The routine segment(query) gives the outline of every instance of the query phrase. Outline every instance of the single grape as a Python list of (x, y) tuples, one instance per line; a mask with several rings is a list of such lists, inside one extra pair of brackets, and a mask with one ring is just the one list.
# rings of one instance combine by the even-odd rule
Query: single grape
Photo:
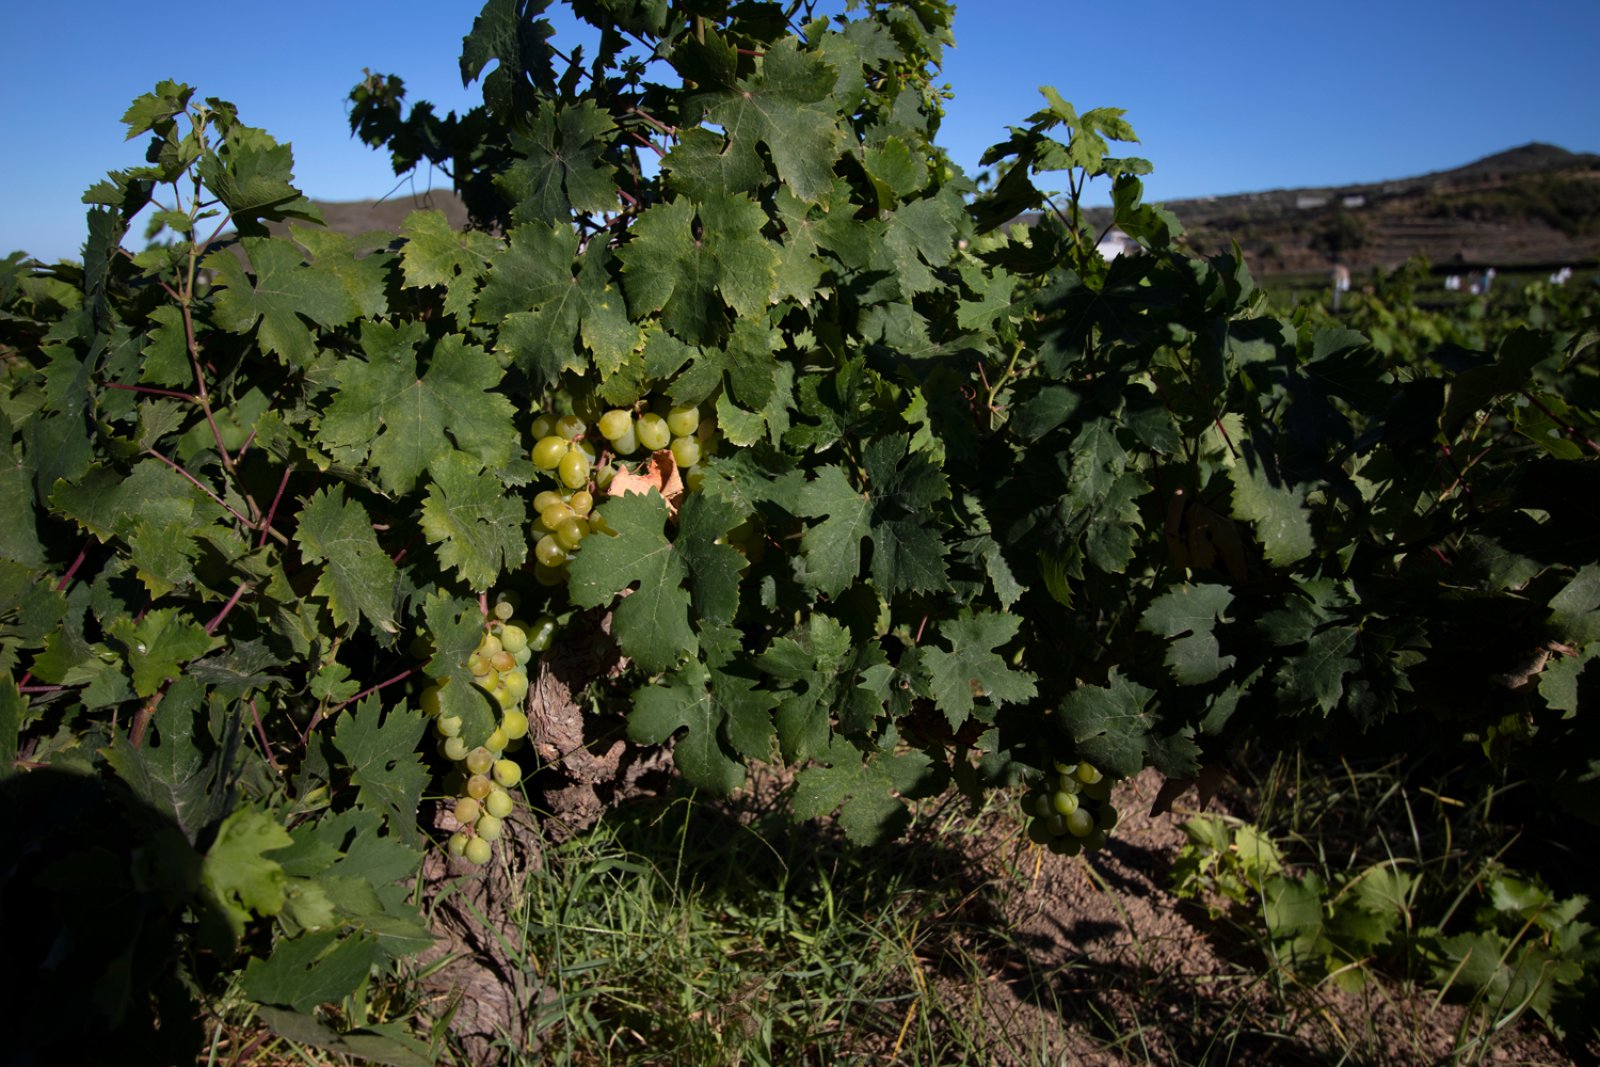
[(1096, 829), (1081, 839), (1085, 851), (1097, 851), (1105, 847), (1108, 841), (1107, 834), (1102, 830)]
[(465, 832), (455, 832), (448, 840), (447, 849), (450, 855), (457, 857), (464, 856), (470, 839)]
[(588, 523), (573, 516), (555, 528), (554, 536), (561, 547), (569, 552), (578, 549), (583, 541), (590, 533)]
[(1108, 832), (1114, 829), (1118, 823), (1120, 815), (1116, 808), (1108, 804), (1102, 806), (1096, 817), (1096, 827), (1100, 830)]
[(484, 774), (475, 774), (467, 779), (464, 790), (468, 796), (481, 801), (491, 791), (492, 785), (491, 780)]
[(555, 434), (556, 419), (548, 414), (540, 414), (534, 419), (530, 428), (530, 436), (536, 441), (543, 438)]
[(573, 449), (559, 460), (558, 474), (563, 484), (572, 489), (580, 489), (588, 484), (592, 460), (580, 449)]
[(442, 716), (435, 720), (435, 728), (442, 737), (449, 738), (458, 736), (463, 726), (463, 719), (459, 716)]
[(574, 514), (580, 518), (586, 518), (591, 511), (594, 503), (592, 495), (587, 490), (578, 490), (573, 493), (567, 501)]
[(663, 418), (654, 414), (645, 414), (638, 419), (636, 428), (639, 444), (653, 452), (667, 447), (671, 440), (671, 432)]
[(614, 442), (633, 428), (632, 416), (627, 410), (613, 409), (602, 414), (598, 421), (598, 430), (606, 440)]
[(528, 735), (529, 724), (527, 716), (520, 711), (506, 711), (502, 718), (501, 727), (510, 741), (520, 740)]
[(1076, 794), (1060, 791), (1051, 794), (1051, 804), (1054, 811), (1060, 815), (1070, 817), (1079, 810), (1079, 799)]
[(1063, 774), (1058, 776), (1057, 787), (1057, 791), (1075, 794), (1081, 792), (1083, 785), (1075, 776), (1068, 774)]
[(478, 837), (487, 841), (496, 841), (502, 836), (503, 828), (501, 819), (486, 813), (479, 816), (474, 828)]
[(510, 701), (502, 706), (511, 707), (516, 706), (528, 692), (529, 682), (525, 672), (519, 670), (508, 673), (504, 678), (504, 682)]
[(495, 653), (491, 659), (491, 665), (495, 671), (504, 673), (513, 670), (516, 665), (514, 657), (512, 653), (502, 650)]
[(1111, 794), (1112, 780), (1103, 776), (1098, 782), (1083, 785), (1082, 794), (1087, 797), (1099, 801), (1107, 800)]
[(500, 759), (493, 763), (493, 775), (495, 782), (501, 786), (509, 789), (519, 783), (521, 779), (521, 767), (515, 760)]
[(1077, 766), (1076, 775), (1084, 784), (1093, 784), (1101, 780), (1103, 776), (1101, 771), (1088, 762), (1082, 762)]
[(480, 640), (477, 652), (490, 658), (502, 650), (502, 644), (499, 638), (491, 633), (486, 633)]
[(490, 792), (484, 803), (484, 809), (489, 814), (504, 821), (514, 810), (515, 803), (510, 794), (502, 790)]
[(469, 796), (459, 798), (454, 807), (455, 818), (464, 825), (473, 825), (480, 813), (480, 801)]
[(1047, 794), (1041, 794), (1036, 799), (1034, 805), (1034, 812), (1037, 817), (1041, 819), (1048, 819), (1054, 812), (1054, 808), (1051, 802), (1051, 796)]
[(575, 439), (584, 433), (586, 427), (583, 419), (575, 415), (565, 415), (556, 420), (555, 434), (570, 441)]
[(677, 437), (672, 440), (670, 447), (676, 464), (681, 468), (692, 468), (701, 460), (701, 445), (691, 437)]
[(513, 655), (519, 667), (525, 667), (527, 663), (531, 660), (533, 654), (533, 650), (525, 646), (513, 654)]
[(535, 572), (535, 579), (541, 586), (552, 587), (564, 584), (566, 580), (566, 571), (560, 567), (552, 567), (536, 561)]
[(1036, 844), (1043, 845), (1054, 839), (1048, 821), (1043, 819), (1035, 819), (1028, 824), (1027, 835), (1029, 840)]
[(1048, 845), (1053, 854), (1067, 856), (1076, 856), (1084, 850), (1084, 843), (1076, 838), (1068, 836), (1055, 838), (1050, 841)]
[(540, 538), (535, 547), (535, 555), (537, 562), (547, 567), (553, 568), (564, 564), (568, 557), (567, 552), (562, 548), (553, 535), (547, 534)]
[(671, 433), (676, 436), (685, 437), (693, 435), (697, 430), (700, 424), (700, 415), (698, 407), (672, 407), (666, 417), (666, 422)]
[(546, 613), (535, 618), (528, 631), (528, 645), (536, 652), (542, 652), (548, 649), (552, 641), (556, 628), (556, 620)]
[(481, 865), (487, 863), (492, 856), (492, 848), (488, 840), (480, 836), (471, 838), (465, 843), (464, 857), (467, 861), (475, 865)]
[(701, 492), (705, 478), (705, 470), (702, 466), (696, 465), (685, 470), (682, 475), (685, 487), (689, 492)]
[(554, 490), (544, 490), (535, 495), (533, 502), (534, 513), (541, 514), (548, 508), (554, 505), (566, 503), (561, 494)]
[(440, 685), (432, 685), (423, 690), (419, 699), (419, 703), (424, 713), (430, 716), (437, 716), (440, 711)]
[(469, 655), (466, 665), (469, 672), (477, 679), (481, 679), (488, 675), (492, 667), (491, 662), (480, 651)]
[(442, 747), (443, 756), (453, 761), (459, 761), (464, 758), (468, 750), (465, 740), (459, 736), (451, 736), (444, 739)]
[(520, 626), (508, 622), (501, 632), (500, 638), (503, 651), (514, 654), (528, 647), (526, 633)]
[(535, 467), (542, 470), (555, 470), (564, 456), (570, 451), (570, 441), (554, 434), (539, 439), (532, 449), (531, 458)]
[(1088, 810), (1083, 808), (1079, 808), (1065, 816), (1067, 829), (1074, 837), (1085, 837), (1094, 831), (1094, 818)]
[(1053, 769), (1057, 774), (1068, 775), (1075, 773), (1076, 769), (1076, 764), (1069, 764), (1058, 760), (1053, 762)]
[(576, 516), (576, 512), (565, 501), (559, 501), (542, 510), (539, 514), (540, 521), (552, 532), (556, 530), (561, 523)]
[(497, 756), (504, 751), (509, 739), (500, 727), (496, 727), (485, 740), (484, 747), (493, 755)]
[(469, 772), (474, 775), (482, 775), (487, 773), (494, 763), (493, 755), (484, 747), (480, 746), (471, 750), (467, 755), (464, 761)]

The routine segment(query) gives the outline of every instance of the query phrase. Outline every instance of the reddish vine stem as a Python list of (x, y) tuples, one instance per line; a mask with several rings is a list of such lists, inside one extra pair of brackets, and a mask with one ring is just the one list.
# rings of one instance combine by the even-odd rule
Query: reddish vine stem
[(250, 697), (247, 702), (252, 715), (258, 739), (265, 757), (275, 773), (282, 774), (282, 769), (275, 759), (265, 731), (263, 722), (256, 704), (255, 697)]
[(1566, 422), (1557, 416), (1543, 403), (1535, 396), (1523, 389), (1520, 394), (1543, 413), (1569, 437), (1585, 446), (1596, 454), (1600, 454), (1600, 444), (1584, 436), (1572, 425)]
[(164, 694), (164, 690), (159, 691), (141, 706), (136, 714), (128, 735), (130, 744), (136, 748), (141, 747), (151, 719)]
[(204, 627), (205, 633), (212, 635), (237, 604), (243, 595), (250, 587), (248, 582), (240, 582), (234, 592), (216, 615)]
[(153, 449), (146, 449), (146, 454), (156, 458), (166, 464), (203, 492), (214, 502), (231, 514), (242, 523), (251, 526), (255, 525), (250, 520), (229, 505), (211, 489), (180, 465), (161, 454)]
[(284, 471), (278, 488), (266, 515), (263, 521), (260, 539), (257, 547), (264, 547), (278, 507), (293, 471), (293, 467), (286, 467)]
[(114, 382), (103, 383), (103, 387), (142, 394), (154, 395), (179, 399), (193, 403), (198, 402), (198, 398), (192, 394), (181, 391), (142, 386), (137, 386)]
[(85, 542), (72, 563), (56, 584), (55, 590), (59, 592), (64, 591), (71, 583), (78, 569), (85, 561), (89, 544)]

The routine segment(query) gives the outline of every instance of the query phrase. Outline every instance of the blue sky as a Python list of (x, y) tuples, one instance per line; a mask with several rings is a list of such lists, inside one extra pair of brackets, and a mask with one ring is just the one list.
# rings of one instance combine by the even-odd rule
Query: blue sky
[[(1344, 0), (1338, 3), (1151, 0), (1077, 5), (1023, 0), (970, 0), (958, 6), (955, 47), (943, 73), (954, 92), (940, 140), (971, 171), (984, 149), (1041, 105), (1038, 86), (1052, 84), (1078, 107), (1123, 106), (1156, 170), (1146, 184), (1154, 199), (1379, 180), (1450, 167), (1533, 140), (1600, 153), (1600, 0), (1529, 0), (1517, 5), (1476, 0)], [(478, 91), (461, 87), (456, 64), (462, 38), (481, 4), (358, 0), (150, 5), (81, 0), (45, 4), (10, 1), (0, 11), (0, 64), (12, 89), (0, 120), (6, 163), (0, 171), (0, 254), (20, 248), (46, 260), (76, 255), (83, 236), (82, 190), (108, 170), (141, 161), (143, 141), (125, 142), (119, 119), (131, 99), (167, 77), (236, 103), (244, 120), (294, 144), (298, 184), (314, 198), (335, 200), (382, 196), (395, 186), (386, 158), (349, 138), (343, 99), (366, 67), (404, 77), (411, 99), (430, 99), (443, 110), (471, 107)]]

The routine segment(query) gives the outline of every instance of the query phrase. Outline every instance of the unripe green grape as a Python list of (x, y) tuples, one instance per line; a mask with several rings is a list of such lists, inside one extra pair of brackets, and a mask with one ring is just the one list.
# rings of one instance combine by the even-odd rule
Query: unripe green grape
[(575, 439), (584, 433), (586, 427), (583, 419), (575, 415), (565, 415), (556, 420), (555, 434), (570, 441)]
[(574, 397), (572, 404), (573, 412), (587, 424), (594, 424), (604, 409), (601, 400), (591, 391), (578, 392)]
[(1065, 816), (1067, 829), (1074, 837), (1085, 837), (1094, 831), (1094, 818), (1087, 809), (1079, 808)]
[(536, 562), (535, 571), (535, 579), (541, 586), (550, 587), (560, 586), (566, 582), (566, 574), (564, 568), (552, 567)]
[(430, 716), (438, 716), (441, 707), (440, 700), (440, 685), (432, 685), (421, 691), (419, 703), (424, 713)]
[(493, 782), (484, 774), (475, 774), (468, 778), (464, 786), (464, 790), (468, 796), (481, 801), (491, 790)]
[(500, 728), (511, 741), (519, 740), (527, 736), (530, 721), (522, 711), (508, 711), (503, 715)]
[(575, 516), (585, 519), (590, 513), (594, 503), (592, 494), (585, 490), (576, 490), (567, 501)]
[(501, 820), (506, 819), (514, 809), (515, 803), (510, 794), (502, 790), (497, 790), (490, 793), (484, 803), (484, 810), (489, 814)]
[(536, 495), (533, 501), (533, 509), (536, 514), (542, 514), (544, 510), (554, 505), (566, 503), (561, 494), (554, 490), (543, 490)]
[(493, 755), (484, 747), (480, 746), (471, 750), (467, 755), (464, 761), (468, 771), (474, 775), (482, 775), (487, 773), (493, 765), (494, 761)]
[(542, 470), (555, 470), (564, 456), (570, 452), (570, 442), (565, 438), (555, 435), (549, 435), (539, 439), (532, 449), (531, 458), (535, 467)]
[(1084, 848), (1083, 842), (1076, 838), (1070, 836), (1053, 838), (1048, 845), (1052, 853), (1065, 856), (1075, 856), (1081, 853)]
[(508, 789), (521, 782), (521, 769), (519, 764), (512, 760), (502, 759), (494, 762), (493, 767), (493, 776), (496, 783)]
[(461, 824), (469, 826), (473, 824), (479, 816), (481, 809), (480, 801), (469, 796), (459, 798), (454, 807), (454, 816)]
[(1027, 833), (1029, 840), (1036, 844), (1043, 845), (1047, 844), (1053, 837), (1048, 821), (1043, 819), (1035, 819), (1028, 824)]
[(445, 739), (441, 747), (443, 755), (450, 760), (458, 762), (464, 758), (468, 750), (465, 740), (459, 736), (450, 736)]
[(668, 428), (665, 419), (652, 413), (641, 416), (637, 422), (636, 428), (639, 444), (648, 450), (653, 452), (667, 447), (671, 439), (671, 432)]
[(435, 719), (435, 728), (442, 737), (451, 738), (458, 736), (463, 728), (463, 719), (459, 716), (441, 716)]
[(594, 444), (586, 439), (576, 442), (576, 450), (580, 452), (587, 460), (591, 467), (596, 463), (598, 456), (598, 451)]
[(503, 651), (513, 654), (527, 648), (527, 640), (525, 631), (518, 625), (508, 622), (502, 630), (500, 637)]
[(526, 694), (529, 686), (527, 675), (524, 671), (517, 670), (508, 673), (503, 680), (510, 700), (508, 706), (516, 706)]
[(1048, 819), (1054, 812), (1054, 808), (1051, 802), (1051, 795), (1047, 794), (1041, 794), (1035, 800), (1033, 807), (1035, 815), (1041, 819)]
[(532, 649), (524, 645), (524, 647), (512, 654), (519, 667), (525, 667), (534, 653)]
[(1108, 804), (1102, 806), (1096, 817), (1096, 827), (1100, 830), (1108, 832), (1114, 829), (1118, 823), (1120, 815), (1116, 808)]
[(484, 656), (491, 657), (502, 650), (502, 645), (500, 639), (492, 633), (485, 633), (480, 639), (477, 651)]
[(480, 836), (470, 838), (466, 843), (463, 858), (474, 865), (482, 865), (488, 862), (492, 856), (492, 848), (488, 840)]
[(612, 482), (617, 472), (617, 467), (609, 462), (592, 467), (591, 474), (594, 485), (604, 491)]
[(1082, 762), (1077, 766), (1076, 775), (1084, 784), (1092, 784), (1101, 780), (1103, 776), (1101, 771), (1088, 762)]
[(695, 435), (704, 445), (712, 440), (716, 434), (716, 424), (712, 417), (708, 416), (702, 419), (695, 431)]
[(502, 836), (503, 828), (502, 819), (486, 813), (479, 816), (474, 828), (478, 838), (491, 842), (497, 840)]
[(1048, 820), (1041, 820), (1046, 825), (1053, 836), (1058, 836), (1065, 835), (1068, 831), (1065, 817), (1058, 814), (1053, 814)]
[(502, 677), (495, 675), (491, 681), (486, 680), (484, 687), (490, 696), (498, 703), (504, 705), (510, 698), (509, 689)]
[(539, 512), (539, 518), (549, 530), (553, 532), (566, 520), (576, 517), (576, 513), (565, 501), (558, 501)]
[(502, 728), (497, 726), (485, 740), (484, 746), (492, 755), (497, 756), (504, 751), (509, 741)]
[(1066, 763), (1058, 760), (1053, 762), (1053, 768), (1056, 773), (1062, 775), (1071, 775), (1075, 773), (1077, 764), (1073, 763)]
[(464, 856), (470, 839), (466, 833), (457, 831), (448, 839), (447, 848), (450, 855), (456, 857)]
[(408, 646), (408, 651), (414, 659), (425, 660), (429, 658), (432, 652), (431, 642), (426, 634), (418, 634)]
[(1058, 775), (1057, 784), (1057, 791), (1075, 794), (1080, 793), (1084, 784), (1073, 775), (1067, 774)]
[(1103, 776), (1098, 782), (1083, 785), (1082, 795), (1101, 802), (1108, 799), (1111, 793), (1112, 780)]
[(529, 647), (538, 652), (542, 652), (548, 649), (552, 641), (556, 628), (556, 620), (546, 613), (537, 617), (533, 622), (528, 632)]
[(693, 468), (701, 459), (701, 445), (691, 437), (677, 437), (672, 440), (670, 445), (675, 464), (681, 468)]
[(536, 441), (554, 434), (556, 422), (555, 417), (549, 414), (540, 414), (534, 418), (530, 428), (530, 436)]
[(552, 535), (547, 534), (539, 539), (535, 547), (535, 555), (537, 562), (547, 567), (553, 568), (564, 564), (569, 556)]
[(700, 413), (698, 407), (672, 407), (666, 417), (666, 422), (671, 433), (676, 436), (691, 436), (698, 430), (700, 423)]
[(1103, 830), (1095, 829), (1081, 840), (1085, 851), (1097, 851), (1104, 848), (1108, 841), (1107, 835)]
[(624, 432), (616, 438), (610, 441), (611, 450), (618, 456), (630, 456), (638, 450), (640, 444), (636, 426), (631, 423)]
[(591, 467), (591, 459), (580, 449), (573, 449), (559, 460), (558, 474), (563, 484), (572, 489), (580, 489), (588, 484)]
[(1077, 795), (1060, 791), (1051, 794), (1051, 805), (1055, 812), (1063, 816), (1070, 816), (1079, 810), (1079, 799)]
[(590, 533), (587, 522), (572, 516), (555, 529), (554, 536), (561, 547), (570, 552), (578, 549), (583, 541)]
[(614, 442), (632, 429), (633, 423), (631, 413), (625, 410), (613, 409), (601, 415), (597, 423), (600, 434), (607, 440)]

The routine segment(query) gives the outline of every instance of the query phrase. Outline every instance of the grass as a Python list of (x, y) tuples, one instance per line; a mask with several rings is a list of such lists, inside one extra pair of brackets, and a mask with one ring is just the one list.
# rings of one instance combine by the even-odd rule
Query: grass
[[(519, 889), (506, 916), (477, 918), (496, 937), (507, 984), (521, 990), (533, 1037), (519, 1046), (507, 1036), (477, 1047), (443, 1039), (453, 1006), (404, 981), (371, 1000), (434, 1041), (441, 1062), (468, 1064), (1059, 1064), (1085, 1061), (1156, 1064), (1473, 1063), (1497, 1049), (1519, 1050), (1520, 1062), (1558, 1062), (1527, 1054), (1529, 1027), (1513, 1023), (1500, 1030), (1437, 998), (1416, 953), (1356, 963), (1362, 984), (1303, 977), (1277, 955), (1258, 919), (1241, 913), (1214, 923), (1129, 876), (1164, 862), (1137, 830), (1092, 861), (1044, 856), (1025, 842), (1012, 798), (1000, 793), (976, 813), (958, 798), (924, 804), (903, 840), (871, 848), (854, 847), (829, 823), (793, 823), (782, 790), (770, 780), (743, 797), (713, 802), (687, 795), (633, 803), (507, 876)], [(1325, 765), (1303, 754), (1257, 764), (1235, 793), (1242, 812), (1271, 832), (1299, 869), (1316, 869), (1328, 879), (1383, 861), (1420, 874), (1412, 921), (1419, 926), (1466, 903), (1476, 870), (1507, 841), (1505, 815), (1515, 791), (1476, 805), (1435, 785), (1442, 779), (1395, 759)], [(340, 1056), (276, 1038), (241, 1013), (213, 1063), (342, 1064)]]

